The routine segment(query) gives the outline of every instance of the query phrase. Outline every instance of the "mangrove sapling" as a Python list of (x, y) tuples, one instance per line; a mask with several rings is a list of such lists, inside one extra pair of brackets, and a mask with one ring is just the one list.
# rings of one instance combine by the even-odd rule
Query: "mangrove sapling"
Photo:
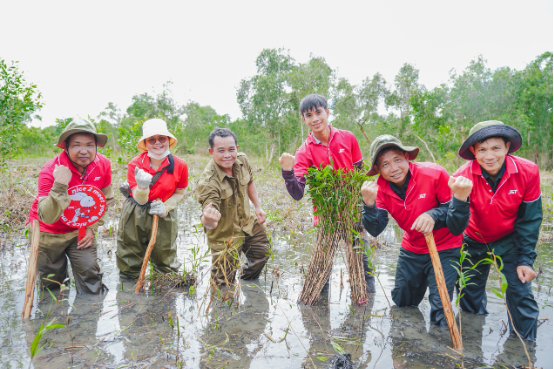
[(365, 282), (362, 260), (362, 254), (352, 247), (358, 246), (359, 240), (355, 235), (361, 231), (360, 220), (361, 195), (359, 190), (367, 177), (364, 170), (345, 171), (341, 169), (334, 171), (330, 165), (322, 169), (309, 168), (307, 176), (308, 191), (315, 206), (314, 213), (318, 220), (317, 229), (317, 234), (303, 288), (299, 300), (303, 304), (312, 305), (317, 299), (331, 272), (336, 250), (340, 242), (344, 241), (344, 249), (349, 275), (352, 301), (357, 305), (367, 301), (367, 290)]
[[(463, 339), (462, 332), (462, 328), (460, 302), (461, 299), (464, 295), (464, 290), (467, 286), (476, 284), (472, 282), (469, 282), (471, 278), (470, 275), (470, 271), (476, 268), (481, 262), (474, 265), (468, 258), (468, 260), (472, 265), (469, 267), (463, 267), (464, 262), (470, 255), (468, 251), (463, 248), (468, 244), (463, 244), (460, 250), (460, 255), (459, 262), (456, 262), (457, 266), (455, 265), (450, 265), (457, 271), (458, 277), (457, 282), (458, 292), (455, 299), (455, 304), (458, 309), (458, 324), (459, 328), (460, 340), (461, 342)], [(461, 361), (462, 369), (464, 366), (464, 359), (463, 348), (459, 350), (454, 350), (461, 356)]]
[(46, 344), (39, 347), (39, 343), (45, 331), (51, 329), (62, 328), (65, 326), (62, 324), (54, 324), (55, 319), (52, 319), (46, 326), (42, 323), (36, 335), (31, 344), (30, 349), (30, 355), (31, 359), (29, 364), (29, 368), (33, 367), (32, 366), (32, 361), (35, 356), (44, 348)]

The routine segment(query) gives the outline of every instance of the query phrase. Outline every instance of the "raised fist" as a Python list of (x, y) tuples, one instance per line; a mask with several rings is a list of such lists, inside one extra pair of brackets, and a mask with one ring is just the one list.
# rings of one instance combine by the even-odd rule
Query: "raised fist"
[(362, 186), (361, 189), (361, 193), (365, 204), (370, 207), (374, 205), (378, 192), (379, 187), (377, 186), (376, 182), (370, 181), (365, 181)]
[(458, 200), (466, 202), (468, 197), (472, 190), (472, 185), (473, 187), (472, 181), (462, 176), (454, 177), (450, 176), (448, 184), (453, 194)]
[(216, 228), (221, 217), (221, 213), (215, 208), (211, 206), (213, 205), (210, 202), (204, 209), (202, 217), (202, 221), (204, 226), (209, 229), (214, 229)]
[(135, 167), (135, 180), (137, 184), (138, 187), (145, 189), (149, 188), (153, 176), (142, 169)]
[(283, 171), (292, 171), (295, 163), (295, 157), (292, 155), (287, 153), (283, 153), (280, 158), (279, 161)]
[(56, 164), (53, 172), (53, 176), (55, 181), (61, 184), (68, 185), (70, 181), (72, 176), (71, 172), (69, 168), (63, 165), (58, 165)]

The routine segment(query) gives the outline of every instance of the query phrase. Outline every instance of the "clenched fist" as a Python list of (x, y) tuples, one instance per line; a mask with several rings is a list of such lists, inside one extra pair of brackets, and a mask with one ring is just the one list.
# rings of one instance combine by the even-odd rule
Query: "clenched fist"
[(295, 163), (295, 157), (292, 155), (287, 153), (283, 153), (280, 158), (279, 161), (283, 171), (292, 171)]
[(468, 197), (472, 190), (472, 185), (473, 187), (472, 181), (462, 176), (455, 177), (455, 178), (451, 176), (449, 180), (448, 184), (453, 194), (458, 200), (466, 202)]
[(71, 172), (69, 168), (63, 165), (58, 165), (56, 164), (53, 172), (53, 176), (55, 181), (61, 184), (68, 185), (70, 181), (72, 176)]
[(209, 229), (214, 229), (216, 228), (221, 217), (221, 213), (215, 208), (211, 206), (213, 205), (210, 202), (204, 209), (202, 216), (202, 222), (205, 227)]
[(361, 189), (361, 193), (365, 204), (370, 207), (374, 205), (378, 192), (379, 187), (377, 186), (376, 182), (370, 181), (365, 181), (362, 186)]
[(135, 169), (135, 180), (137, 184), (137, 186), (144, 189), (148, 189), (150, 186), (151, 181), (153, 176), (142, 169), (141, 169), (137, 167)]

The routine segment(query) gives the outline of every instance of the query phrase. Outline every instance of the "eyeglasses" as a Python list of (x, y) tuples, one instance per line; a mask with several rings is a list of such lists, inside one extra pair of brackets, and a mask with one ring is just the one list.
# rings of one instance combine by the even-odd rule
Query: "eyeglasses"
[(164, 144), (168, 141), (168, 137), (164, 136), (159, 136), (158, 138), (152, 137), (151, 137), (145, 140), (150, 144), (153, 145), (158, 141), (162, 144)]

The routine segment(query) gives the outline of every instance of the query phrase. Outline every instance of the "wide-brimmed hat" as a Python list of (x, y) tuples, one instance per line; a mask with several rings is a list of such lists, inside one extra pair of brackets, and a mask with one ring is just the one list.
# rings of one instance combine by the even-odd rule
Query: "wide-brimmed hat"
[(145, 140), (156, 135), (169, 136), (169, 149), (173, 148), (179, 141), (168, 131), (166, 122), (162, 119), (154, 118), (155, 119), (150, 119), (144, 122), (142, 127), (143, 131), (143, 135), (140, 139), (137, 144), (138, 149), (142, 152), (146, 152), (148, 151), (146, 147)]
[(409, 155), (409, 160), (414, 160), (418, 155), (419, 151), (418, 147), (411, 146), (407, 146), (403, 145), (401, 141), (397, 138), (391, 135), (386, 134), (377, 137), (373, 141), (370, 146), (370, 150), (371, 168), (367, 173), (368, 176), (372, 176), (378, 174), (378, 169), (376, 168), (377, 158), (379, 154), (383, 149), (391, 147), (396, 147), (403, 151), (407, 152)]
[(97, 145), (100, 147), (104, 147), (108, 140), (108, 136), (103, 133), (97, 133), (95, 125), (91, 122), (87, 120), (83, 119), (75, 119), (66, 126), (61, 134), (58, 139), (57, 146), (63, 149), (66, 147), (63, 144), (70, 135), (78, 133), (90, 133), (96, 136)]
[(491, 137), (504, 137), (508, 139), (510, 143), (509, 153), (517, 151), (522, 146), (522, 138), (520, 133), (514, 128), (503, 124), (503, 122), (495, 120), (491, 120), (478, 123), (472, 127), (469, 133), (469, 137), (464, 141), (459, 150), (458, 155), (467, 160), (471, 160), (475, 159), (474, 154), (470, 152), (470, 147)]

